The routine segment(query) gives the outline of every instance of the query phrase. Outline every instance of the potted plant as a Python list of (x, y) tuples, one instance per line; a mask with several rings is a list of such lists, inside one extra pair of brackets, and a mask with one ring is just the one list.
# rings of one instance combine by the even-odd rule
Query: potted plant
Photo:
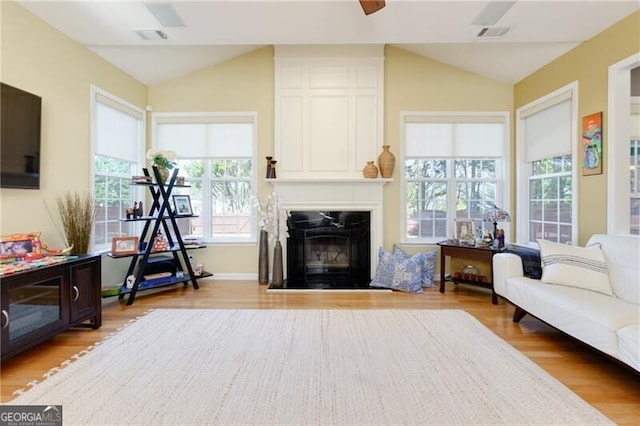
[(167, 150), (159, 150), (149, 149), (146, 155), (147, 159), (151, 160), (153, 166), (155, 166), (158, 170), (161, 180), (162, 181), (157, 183), (165, 183), (169, 176), (171, 171), (175, 166), (176, 155), (173, 151)]

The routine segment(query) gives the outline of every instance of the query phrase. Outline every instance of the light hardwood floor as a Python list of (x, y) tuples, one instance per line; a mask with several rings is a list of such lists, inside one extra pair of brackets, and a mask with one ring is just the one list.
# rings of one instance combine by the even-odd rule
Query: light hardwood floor
[(28, 382), (42, 379), (43, 374), (85, 348), (115, 332), (127, 322), (153, 308), (267, 309), (461, 309), (467, 311), (495, 333), (507, 341), (580, 396), (618, 424), (640, 425), (640, 375), (618, 364), (528, 316), (517, 325), (512, 322), (513, 307), (501, 299), (497, 305), (491, 305), (488, 290), (468, 286), (448, 284), (445, 295), (441, 294), (435, 289), (428, 289), (422, 294), (409, 294), (393, 292), (308, 292), (304, 293), (272, 292), (254, 282), (201, 280), (199, 290), (195, 291), (190, 287), (179, 287), (156, 293), (141, 292), (132, 306), (126, 306), (115, 298), (103, 299), (103, 327), (98, 330), (74, 329), (61, 334), (34, 348), (4, 362), (0, 373), (2, 402), (10, 402), (14, 391), (25, 387)]

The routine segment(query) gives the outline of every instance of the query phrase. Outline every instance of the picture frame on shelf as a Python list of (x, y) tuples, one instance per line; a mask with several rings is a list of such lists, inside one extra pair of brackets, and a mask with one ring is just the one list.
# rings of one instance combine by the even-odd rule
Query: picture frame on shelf
[(455, 233), (454, 237), (459, 242), (457, 243), (467, 245), (475, 245), (475, 238), (476, 232), (475, 225), (475, 221), (471, 219), (457, 219), (457, 218), (453, 220), (455, 225), (454, 228)]
[(192, 216), (193, 212), (189, 195), (173, 195), (174, 210), (175, 216)]
[(138, 245), (139, 237), (135, 236), (127, 236), (125, 237), (113, 237), (112, 242), (112, 247), (111, 251), (113, 256), (120, 256), (127, 255), (136, 254), (138, 250)]

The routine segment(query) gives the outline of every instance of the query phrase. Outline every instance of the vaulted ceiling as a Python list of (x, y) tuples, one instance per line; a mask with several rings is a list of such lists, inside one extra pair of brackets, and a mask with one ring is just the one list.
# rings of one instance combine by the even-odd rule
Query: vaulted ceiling
[(107, 1), (42, 1), (22, 0), (20, 4), (62, 32), (146, 84), (152, 85), (201, 69), (266, 45), (337, 44), (391, 44), (442, 62), (507, 83), (516, 82), (640, 8), (638, 0), (499, 1), (387, 0), (384, 8), (367, 16), (357, 0), (313, 0)]

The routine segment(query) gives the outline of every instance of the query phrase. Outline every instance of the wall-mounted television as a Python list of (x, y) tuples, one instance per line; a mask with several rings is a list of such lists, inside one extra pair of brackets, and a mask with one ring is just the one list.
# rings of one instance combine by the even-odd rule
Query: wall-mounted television
[(0, 187), (7, 188), (39, 189), (40, 185), (41, 121), (41, 97), (4, 83), (0, 83)]

